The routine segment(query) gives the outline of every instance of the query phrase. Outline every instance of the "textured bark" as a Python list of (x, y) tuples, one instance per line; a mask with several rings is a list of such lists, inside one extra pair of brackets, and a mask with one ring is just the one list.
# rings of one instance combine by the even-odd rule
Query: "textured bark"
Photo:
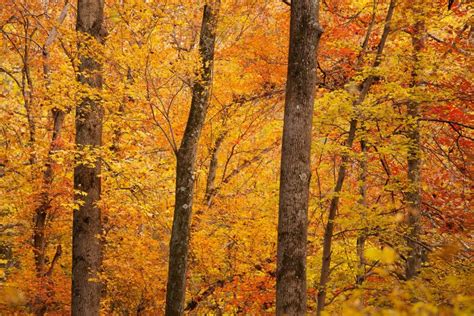
[[(75, 203), (79, 205), (79, 209), (74, 211), (73, 220), (72, 301), (72, 315), (99, 315), (101, 287), (97, 279), (102, 260), (102, 243), (100, 239), (101, 229), (101, 213), (97, 203), (100, 199), (101, 187), (100, 173), (101, 169), (100, 159), (96, 157), (92, 166), (83, 162), (82, 153), (77, 160), (74, 175)], [(88, 95), (81, 100), (76, 109), (76, 145), (79, 152), (85, 151), (89, 152), (98, 150), (102, 144), (102, 124), (103, 110), (98, 96)], [(76, 31), (88, 34), (94, 39), (101, 42), (105, 39), (102, 27), (103, 19), (103, 0), (78, 0)], [(80, 51), (84, 49), (79, 42), (80, 58), (78, 81), (92, 88), (98, 89), (102, 87), (101, 65), (90, 56), (86, 56)]]
[(311, 135), (316, 79), (316, 57), (317, 49), (322, 30), (319, 25), (318, 13), (319, 9), (319, 0), (291, 0), (290, 41), (283, 132), (280, 183), (277, 256), (277, 278), (276, 311), (277, 315), (306, 315), (306, 265), (307, 219), (310, 177), (311, 173), (310, 166)]
[[(406, 200), (408, 208), (408, 222), (407, 245), (409, 249), (406, 264), (406, 280), (410, 279), (416, 276), (421, 266), (423, 253), (423, 248), (420, 243), (419, 238), (421, 231), (420, 215), (421, 213), (421, 184), (420, 180), (421, 168), (420, 145), (420, 129), (419, 125), (420, 109), (419, 103), (415, 100), (408, 103), (407, 110), (407, 117), (408, 121), (407, 128), (407, 136), (409, 144), (407, 156), (408, 182), (409, 187), (406, 196)], [(413, 57), (414, 67), (412, 73), (412, 88), (416, 88), (419, 84), (418, 74), (419, 68), (419, 55), (424, 46), (423, 34), (425, 30), (423, 21), (417, 21), (412, 35)]]
[(213, 0), (205, 5), (203, 11), (199, 48), (201, 59), (201, 72), (193, 87), (191, 106), (185, 131), (177, 156), (175, 207), (171, 237), (166, 300), (166, 315), (182, 315), (184, 311), (184, 305), (186, 286), (187, 260), (189, 244), (191, 215), (194, 194), (195, 164), (199, 139), (204, 123), (209, 102), (212, 83), (212, 76), (214, 61), (214, 53), (216, 33), (217, 18), (221, 0)]
[[(352, 119), (350, 123), (349, 133), (346, 142), (347, 151), (342, 156), (341, 163), (339, 167), (337, 180), (334, 189), (334, 195), (330, 203), (328, 218), (325, 230), (323, 244), (322, 266), (321, 271), (317, 299), (317, 315), (321, 315), (321, 312), (324, 310), (326, 298), (326, 288), (330, 275), (330, 268), (332, 248), (332, 240), (334, 229), (334, 223), (336, 216), (339, 203), (339, 195), (342, 189), (349, 160), (349, 152), (352, 147), (355, 137), (358, 123), (356, 119)], [(390, 26), (395, 6), (395, 0), (391, 0), (389, 6), (382, 35), (378, 47), (374, 63), (372, 67), (375, 68), (380, 65), (383, 51), (390, 31)], [(359, 96), (353, 105), (354, 108), (361, 104), (365, 99), (370, 89), (376, 78), (372, 74), (361, 83)]]

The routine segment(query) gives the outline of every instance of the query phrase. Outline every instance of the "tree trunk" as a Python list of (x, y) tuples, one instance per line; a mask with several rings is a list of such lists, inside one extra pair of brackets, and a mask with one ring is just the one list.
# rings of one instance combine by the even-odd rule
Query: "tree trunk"
[[(42, 187), (39, 199), (40, 204), (35, 210), (34, 228), (33, 235), (33, 249), (35, 261), (36, 274), (38, 278), (44, 278), (48, 273), (52, 274), (52, 265), (47, 272), (45, 264), (46, 246), (46, 240), (45, 231), (47, 218), (50, 207), (51, 198), (49, 192), (52, 183), (54, 178), (53, 164), (54, 162), (52, 156), (54, 152), (58, 149), (58, 141), (64, 120), (65, 114), (62, 110), (55, 108), (52, 110), (53, 128), (50, 145), (45, 164), (45, 169), (43, 173)], [(57, 36), (57, 28), (53, 27), (49, 33), (44, 45), (42, 54), (43, 58), (43, 77), (45, 81), (46, 90), (49, 92), (50, 81), (49, 52), (49, 48)], [(40, 316), (45, 314), (47, 310), (47, 305), (42, 298), (38, 298), (38, 304), (34, 308), (35, 315)], [(59, 25), (65, 20), (70, 3), (66, 3), (57, 21)], [(57, 252), (58, 256), (54, 255), (57, 261), (62, 252)], [(45, 280), (47, 284), (50, 280)], [(43, 285), (48, 287), (48, 284)]]
[[(338, 176), (334, 190), (334, 195), (331, 200), (329, 210), (328, 219), (324, 235), (323, 246), (322, 265), (317, 300), (317, 315), (321, 315), (321, 312), (324, 310), (326, 297), (326, 287), (329, 280), (330, 272), (330, 268), (332, 249), (332, 239), (334, 228), (334, 224), (339, 202), (339, 195), (342, 189), (346, 173), (346, 167), (349, 160), (349, 152), (343, 154), (338, 172)], [(391, 0), (389, 6), (382, 35), (377, 50), (375, 60), (372, 67), (375, 68), (380, 65), (382, 55), (390, 30), (391, 21), (395, 7), (395, 0)], [(361, 84), (359, 96), (353, 105), (354, 108), (363, 103), (375, 79), (374, 75), (370, 75)], [(358, 123), (356, 119), (351, 119), (348, 137), (346, 141), (346, 146), (349, 151), (352, 148), (353, 142), (355, 138)]]
[[(420, 132), (419, 123), (420, 109), (419, 104), (416, 100), (412, 100), (407, 107), (407, 136), (409, 145), (407, 156), (408, 190), (406, 194), (406, 200), (408, 208), (408, 222), (407, 245), (409, 249), (406, 265), (406, 279), (409, 280), (416, 276), (421, 266), (423, 252), (419, 239), (421, 232), (420, 213), (421, 215), (421, 185), (420, 178), (421, 168), (420, 145)], [(424, 46), (423, 34), (425, 29), (423, 21), (418, 20), (415, 25), (412, 37), (414, 67), (412, 73), (412, 88), (416, 88), (419, 84), (418, 74), (420, 66), (419, 59), (419, 55)]]
[[(339, 195), (342, 189), (347, 169), (347, 164), (349, 161), (349, 153), (343, 155), (339, 169), (336, 184), (334, 190), (334, 195), (331, 201), (329, 210), (328, 221), (326, 225), (324, 236), (323, 245), (322, 266), (321, 270), (318, 295), (317, 315), (320, 315), (325, 305), (326, 291), (326, 287), (330, 274), (330, 267), (332, 250), (332, 237), (334, 229), (334, 223), (339, 202)], [(350, 124), (350, 128), (348, 137), (346, 141), (346, 146), (349, 150), (351, 148), (355, 137), (357, 125), (357, 121), (353, 119)]]
[(29, 163), (32, 167), (36, 162), (36, 153), (35, 149), (36, 143), (36, 123), (34, 115), (33, 100), (34, 102), (33, 91), (34, 91), (30, 68), (30, 49), (31, 39), (28, 33), (28, 26), (29, 24), (28, 21), (24, 27), (24, 38), (25, 38), (23, 50), (23, 58), (22, 56), (23, 63), (21, 81), (21, 87), (28, 126), (29, 135), (28, 144), (30, 150), (29, 159)]
[(218, 156), (219, 150), (223, 142), (227, 132), (222, 132), (217, 138), (213, 147), (211, 151), (211, 155), (208, 173), (206, 185), (206, 190), (204, 200), (205, 204), (209, 206), (212, 204), (212, 200), (215, 194), (216, 189), (215, 186), (215, 180), (217, 172), (218, 164)]
[[(126, 92), (120, 103), (118, 108), (117, 117), (119, 123), (114, 127), (112, 141), (112, 145), (110, 146), (110, 150), (117, 155), (120, 151), (120, 143), (123, 132), (119, 124), (123, 119), (124, 113), (125, 115), (126, 105), (128, 102), (133, 100), (133, 97)], [(134, 85), (134, 79), (132, 74), (132, 70), (128, 65), (126, 78), (125, 91), (130, 86)]]
[[(43, 178), (42, 191), (40, 195), (40, 204), (35, 210), (35, 218), (33, 236), (33, 247), (35, 262), (36, 274), (38, 278), (45, 278), (52, 274), (53, 265), (52, 264), (47, 272), (46, 270), (45, 262), (46, 256), (46, 246), (47, 242), (45, 234), (46, 224), (49, 210), (51, 206), (51, 197), (49, 193), (49, 190), (54, 178), (53, 167), (53, 160), (52, 155), (57, 149), (57, 144), (65, 114), (62, 110), (54, 109), (52, 110), (53, 118), (53, 132), (44, 172), (43, 173)], [(45, 314), (48, 308), (47, 304), (42, 298), (38, 298), (38, 301), (34, 309), (36, 316), (41, 316)], [(48, 288), (48, 291), (53, 290), (53, 288), (49, 286), (50, 280), (41, 280), (44, 281), (44, 286)], [(57, 261), (62, 252), (56, 252), (60, 254), (56, 258)]]
[(277, 315), (306, 315), (306, 255), (307, 233), (307, 218), (310, 176), (310, 159), (312, 123), (316, 78), (316, 59), (317, 49), (322, 30), (319, 25), (319, 0), (292, 0), (291, 5), (290, 35), (288, 69), (284, 117), (281, 164), (279, 204), (277, 266), (277, 276), (276, 311)]
[(181, 145), (177, 153), (176, 185), (175, 196), (175, 209), (171, 236), (166, 301), (166, 315), (182, 315), (184, 311), (184, 305), (186, 286), (187, 258), (188, 254), (193, 196), (194, 196), (195, 164), (199, 139), (204, 123), (210, 97), (214, 59), (217, 18), (221, 0), (214, 0), (204, 4), (199, 47), (201, 59), (201, 72), (194, 85), (190, 112)]
[[(367, 186), (368, 164), (367, 145), (365, 140), (361, 140), (360, 144), (361, 146), (361, 151), (363, 156), (360, 161), (360, 167), (361, 171), (360, 174), (359, 179), (361, 183), (359, 188), (360, 194), (359, 204), (361, 208), (361, 222), (365, 225), (367, 216)], [(358, 272), (356, 279), (356, 284), (361, 285), (365, 279), (365, 258), (364, 254), (365, 246), (365, 242), (367, 237), (368, 227), (364, 226), (360, 232), (357, 238), (356, 245), (357, 255), (359, 259), (359, 263)]]
[[(101, 170), (101, 164), (97, 154), (102, 144), (102, 126), (103, 110), (98, 96), (88, 95), (81, 100), (76, 109), (76, 145), (79, 153), (74, 170), (74, 178), (75, 202), (78, 207), (73, 216), (72, 306), (72, 315), (99, 315), (100, 306), (101, 286), (97, 279), (102, 260), (102, 243), (100, 239), (101, 229), (101, 213), (97, 204), (100, 198), (101, 186), (100, 174)], [(104, 39), (103, 20), (103, 0), (78, 0), (76, 31), (85, 33), (101, 43)], [(78, 81), (94, 89), (100, 89), (102, 85), (101, 66), (99, 62), (81, 52), (86, 46), (79, 42), (80, 59)], [(93, 163), (84, 161), (85, 155), (90, 159), (92, 154)]]

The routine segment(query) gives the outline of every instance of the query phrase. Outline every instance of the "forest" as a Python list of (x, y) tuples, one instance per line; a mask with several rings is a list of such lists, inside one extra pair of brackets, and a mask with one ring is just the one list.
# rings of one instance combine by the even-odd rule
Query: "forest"
[(474, 165), (474, 5), (467, 0), (0, 0), (0, 315), (143, 315), (423, 315), (474, 315), (474, 220), (473, 211)]

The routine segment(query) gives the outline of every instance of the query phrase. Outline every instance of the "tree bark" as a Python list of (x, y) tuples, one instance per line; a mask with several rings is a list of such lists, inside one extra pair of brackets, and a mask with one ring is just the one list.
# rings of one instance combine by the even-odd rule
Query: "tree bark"
[[(76, 145), (79, 153), (74, 170), (74, 178), (75, 202), (78, 207), (73, 216), (72, 301), (72, 315), (99, 315), (100, 306), (101, 286), (97, 279), (102, 260), (102, 243), (99, 237), (102, 229), (101, 220), (101, 213), (97, 204), (100, 198), (101, 188), (101, 164), (97, 154), (102, 144), (102, 127), (103, 109), (98, 95), (89, 95), (82, 98), (76, 109)], [(104, 4), (103, 0), (78, 0), (76, 30), (90, 36), (92, 40), (103, 42), (105, 36), (102, 24)], [(101, 89), (102, 85), (101, 64), (92, 57), (85, 55), (83, 51), (85, 47), (84, 43), (79, 43), (80, 59), (78, 81), (92, 89)], [(94, 155), (92, 164), (84, 161), (84, 156)]]
[[(357, 119), (353, 118), (350, 123), (349, 133), (346, 142), (347, 151), (342, 156), (341, 163), (339, 167), (337, 180), (334, 189), (334, 195), (331, 200), (329, 210), (328, 219), (324, 235), (323, 246), (322, 265), (317, 300), (317, 315), (319, 316), (324, 309), (326, 297), (326, 287), (329, 280), (332, 249), (332, 240), (334, 228), (334, 223), (336, 216), (339, 203), (339, 195), (342, 189), (350, 156), (349, 152), (352, 147), (355, 137), (358, 123)], [(386, 17), (383, 32), (377, 50), (375, 60), (372, 67), (375, 68), (380, 65), (383, 51), (390, 31), (390, 26), (395, 6), (395, 0), (391, 0), (389, 6)], [(360, 87), (360, 93), (353, 105), (354, 109), (363, 102), (376, 78), (370, 74), (363, 82)]]
[[(406, 200), (408, 208), (408, 222), (407, 245), (409, 249), (406, 264), (406, 280), (414, 278), (418, 273), (422, 263), (423, 248), (420, 243), (419, 238), (421, 231), (420, 215), (421, 213), (421, 184), (420, 180), (421, 176), (420, 137), (419, 116), (420, 118), (420, 108), (419, 104), (416, 100), (412, 100), (407, 107), (407, 126), (408, 150), (407, 156), (408, 190), (406, 194)], [(414, 30), (412, 36), (413, 56), (412, 87), (415, 89), (419, 84), (418, 74), (420, 65), (419, 61), (420, 57), (419, 55), (424, 46), (423, 34), (425, 30), (424, 21), (418, 20), (415, 24)], [(416, 9), (414, 14), (419, 14)]]
[(310, 175), (310, 160), (312, 121), (316, 80), (316, 57), (319, 40), (322, 34), (322, 30), (319, 25), (319, 0), (291, 0), (290, 37), (288, 66), (282, 146), (279, 204), (277, 262), (277, 274), (276, 315), (306, 315), (306, 265), (307, 221)]
[(175, 196), (175, 207), (171, 237), (166, 300), (166, 315), (182, 315), (184, 311), (184, 305), (186, 286), (187, 258), (188, 254), (190, 231), (190, 225), (194, 192), (195, 163), (199, 138), (203, 127), (207, 110), (209, 103), (213, 69), (217, 19), (220, 4), (220, 0), (212, 0), (205, 4), (203, 12), (199, 48), (201, 60), (201, 71), (193, 86), (191, 106), (185, 131), (180, 147), (177, 153), (176, 185)]

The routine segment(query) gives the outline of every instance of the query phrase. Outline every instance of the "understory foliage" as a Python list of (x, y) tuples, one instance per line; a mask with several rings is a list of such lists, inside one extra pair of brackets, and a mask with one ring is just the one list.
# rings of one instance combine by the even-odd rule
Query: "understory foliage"
[[(100, 203), (103, 219), (104, 260), (99, 282), (104, 284), (102, 308), (103, 314), (132, 315), (160, 315), (164, 310), (170, 236), (173, 217), (176, 155), (186, 124), (193, 84), (200, 79), (198, 46), (203, 0), (105, 0), (106, 41), (101, 44), (75, 32), (76, 4), (60, 0), (0, 0), (0, 314), (30, 314), (38, 302), (46, 303), (49, 315), (64, 315), (70, 313), (72, 216), (74, 209), (73, 173), (75, 158), (102, 160), (102, 194)], [(321, 266), (322, 242), (341, 157), (347, 152), (349, 160), (336, 218), (325, 313), (339, 315), (474, 315), (473, 223), (472, 202), (474, 141), (473, 84), (474, 23), (470, 1), (454, 1), (448, 10), (448, 1), (397, 1), (386, 45), (379, 66), (372, 67), (384, 26), (389, 0), (336, 0), (320, 2), (320, 22), (324, 30), (319, 47), (312, 145), (307, 264), (309, 313), (315, 312)], [(290, 7), (282, 0), (222, 0), (218, 23), (212, 94), (197, 156), (185, 312), (195, 314), (271, 314), (275, 312), (276, 255), (280, 155), (287, 63)], [(409, 149), (407, 105), (415, 101), (419, 106), (421, 177), (421, 234), (418, 242), (423, 250), (421, 271), (414, 279), (406, 280), (405, 269), (408, 254), (407, 193), (412, 189), (407, 178), (407, 157)], [(74, 108), (85, 95), (100, 98), (104, 111), (103, 148), (79, 153), (74, 146)], [(33, 243), (35, 213), (45, 195), (49, 206), (45, 226), (45, 265), (48, 276), (37, 276)], [(85, 89), (76, 81), (79, 51), (103, 63), (103, 90)], [(354, 107), (358, 85), (371, 75), (376, 79), (364, 101)], [(415, 62), (412, 38), (422, 20), (424, 44)], [(54, 110), (66, 113), (58, 138), (52, 140)], [(353, 147), (347, 149), (345, 142), (352, 118), (359, 122)], [(356, 240), (363, 231), (366, 236), (362, 266), (356, 248)], [(45, 186), (44, 171), (52, 164), (53, 180)], [(210, 184), (208, 175), (213, 159), (217, 164), (215, 177)], [(366, 186), (366, 204), (360, 203), (360, 186)], [(365, 181), (360, 178), (363, 161), (368, 165)], [(368, 150), (361, 151), (361, 140)], [(364, 282), (355, 282), (361, 274)]]

